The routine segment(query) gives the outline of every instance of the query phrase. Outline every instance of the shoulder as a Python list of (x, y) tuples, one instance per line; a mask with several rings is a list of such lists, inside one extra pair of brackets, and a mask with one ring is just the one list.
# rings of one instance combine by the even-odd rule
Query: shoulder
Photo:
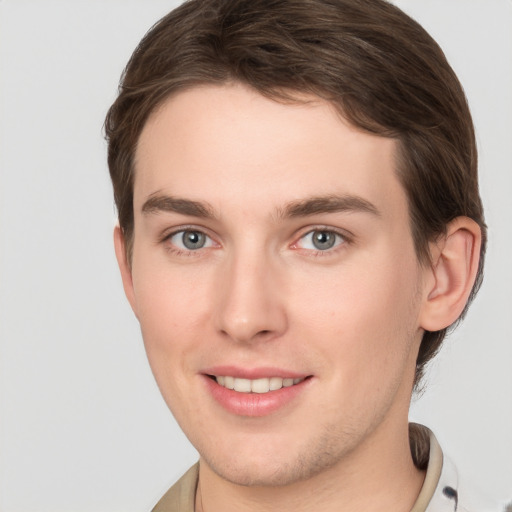
[(459, 476), (459, 473), (453, 461), (445, 454), (441, 450), (433, 434), (431, 434), (431, 453), (433, 448), (439, 450), (442, 461), (442, 465), (438, 481), (431, 499), (425, 512), (507, 512), (506, 506), (495, 501), (476, 490), (477, 486), (471, 484)]
[(199, 465), (195, 464), (168, 490), (155, 506), (152, 510), (152, 512), (194, 512), (195, 502), (195, 496), (198, 479), (198, 469)]
[(476, 490), (476, 486), (470, 484), (470, 483), (459, 476), (456, 466), (450, 458), (445, 455), (443, 457), (443, 468), (438, 486), (432, 500), (432, 512), (442, 511), (465, 512), (505, 512), (505, 506), (498, 503)]

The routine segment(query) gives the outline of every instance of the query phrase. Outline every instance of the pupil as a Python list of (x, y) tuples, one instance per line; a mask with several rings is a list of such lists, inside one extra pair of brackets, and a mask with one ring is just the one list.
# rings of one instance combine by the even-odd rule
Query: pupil
[(188, 249), (196, 249), (200, 248), (204, 245), (205, 239), (205, 235), (199, 232), (190, 231), (183, 234), (183, 242), (184, 246)]
[(325, 231), (319, 231), (314, 233), (313, 239), (313, 243), (317, 249), (324, 250), (328, 249), (333, 247), (335, 242), (335, 234)]

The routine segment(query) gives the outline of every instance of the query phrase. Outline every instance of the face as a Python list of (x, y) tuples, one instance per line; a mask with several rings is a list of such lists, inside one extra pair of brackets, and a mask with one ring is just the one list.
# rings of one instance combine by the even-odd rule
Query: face
[(422, 302), (423, 271), (414, 253), (405, 194), (395, 174), (395, 141), (364, 133), (345, 122), (330, 105), (314, 97), (296, 104), (283, 104), (267, 99), (240, 85), (197, 87), (175, 95), (150, 117), (141, 135), (137, 151), (134, 199), (135, 223), (132, 267), (121, 263), (128, 297), (140, 323), (149, 361), (161, 391), (175, 417), (208, 466), (224, 478), (242, 484), (287, 484), (316, 474), (392, 439), (406, 423), (416, 356), (422, 333), (418, 320)]

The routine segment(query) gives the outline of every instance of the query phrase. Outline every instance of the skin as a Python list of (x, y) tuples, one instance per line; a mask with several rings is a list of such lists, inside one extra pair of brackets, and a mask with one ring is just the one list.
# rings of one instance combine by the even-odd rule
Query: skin
[[(126, 261), (125, 244), (120, 228), (115, 232), (116, 250), (128, 299), (139, 321), (149, 361), (163, 396), (180, 425), (201, 455), (197, 510), (341, 510), (411, 510), (425, 476), (413, 466), (408, 443), (407, 418), (417, 353), (424, 329), (449, 325), (464, 306), (477, 265), (478, 231), (469, 219), (459, 218), (447, 229), (447, 236), (432, 246), (433, 266), (420, 266), (413, 247), (406, 196), (395, 174), (396, 141), (362, 132), (343, 120), (330, 105), (315, 97), (296, 104), (277, 103), (239, 84), (195, 87), (171, 97), (150, 117), (140, 137), (136, 154), (134, 199), (135, 223), (132, 262)], [(309, 377), (299, 393), (276, 411), (257, 417), (234, 414), (215, 401), (205, 385), (205, 369), (220, 365), (249, 369), (266, 367), (281, 368)], [(349, 200), (349, 207), (336, 211), (290, 211), (290, 205), (333, 196)], [(181, 244), (183, 229), (206, 234), (204, 247), (191, 250)], [(210, 215), (197, 210), (177, 211), (170, 197), (199, 202)], [(334, 247), (320, 251), (312, 242), (311, 232), (334, 236)]]

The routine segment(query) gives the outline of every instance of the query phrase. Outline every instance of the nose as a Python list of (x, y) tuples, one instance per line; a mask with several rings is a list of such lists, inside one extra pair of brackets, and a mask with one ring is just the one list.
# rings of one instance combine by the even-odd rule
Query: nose
[(283, 334), (287, 330), (288, 322), (286, 311), (284, 283), (278, 264), (272, 262), (270, 257), (264, 257), (261, 253), (246, 256), (240, 255), (234, 256), (225, 263), (219, 277), (215, 316), (218, 331), (235, 342), (249, 343), (276, 338)]

